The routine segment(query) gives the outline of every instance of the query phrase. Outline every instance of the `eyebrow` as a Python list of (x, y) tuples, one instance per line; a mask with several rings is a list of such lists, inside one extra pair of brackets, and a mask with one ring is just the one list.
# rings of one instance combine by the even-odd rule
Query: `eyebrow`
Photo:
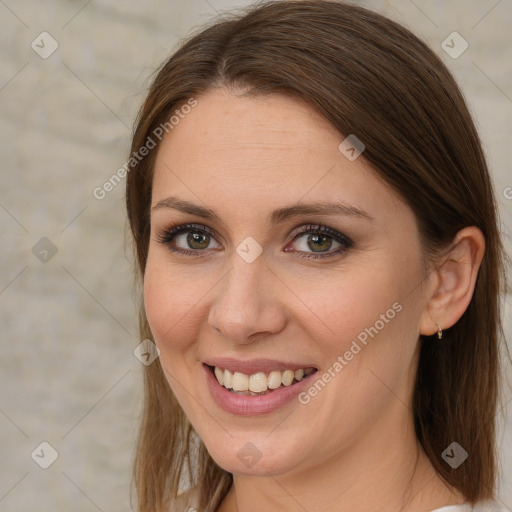
[[(366, 211), (343, 203), (323, 202), (312, 202), (308, 203), (298, 203), (288, 206), (276, 209), (269, 214), (267, 219), (273, 226), (290, 218), (306, 215), (341, 215), (362, 218), (372, 222), (374, 219)], [(151, 208), (151, 212), (164, 208), (169, 208), (217, 222), (222, 223), (220, 216), (212, 209), (173, 197), (168, 197), (158, 202)]]

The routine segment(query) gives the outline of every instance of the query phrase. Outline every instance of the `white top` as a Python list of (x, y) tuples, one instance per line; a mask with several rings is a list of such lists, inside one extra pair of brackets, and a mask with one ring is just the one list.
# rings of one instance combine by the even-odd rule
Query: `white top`
[[(455, 505), (447, 506), (430, 511), (433, 512), (509, 512), (494, 501), (477, 502), (473, 507), (468, 503), (460, 505)], [(177, 499), (175, 505), (179, 507), (175, 510), (186, 512), (197, 512), (198, 508), (198, 489), (192, 489), (181, 494)]]
[(432, 512), (504, 512), (504, 509), (497, 502), (493, 501), (477, 502), (473, 508), (468, 502), (467, 504), (447, 506), (433, 510)]

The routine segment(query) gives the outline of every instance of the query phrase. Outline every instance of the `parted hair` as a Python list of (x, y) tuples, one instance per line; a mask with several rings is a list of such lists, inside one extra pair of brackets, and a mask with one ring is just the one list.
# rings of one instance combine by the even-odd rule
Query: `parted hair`
[[(444, 333), (443, 342), (435, 342), (429, 337), (419, 336), (420, 354), (412, 403), (417, 438), (444, 483), (459, 490), (470, 503), (494, 497), (496, 474), (495, 420), (499, 386), (499, 343), (502, 338), (500, 296), (505, 281), (503, 259), (494, 192), (478, 133), (459, 87), (439, 57), (411, 32), (395, 22), (365, 8), (341, 2), (321, 0), (259, 2), (241, 13), (226, 15), (189, 37), (156, 72), (135, 124), (131, 152), (137, 152), (156, 128), (167, 121), (174, 111), (189, 100), (216, 88), (243, 90), (248, 95), (283, 93), (302, 99), (344, 135), (355, 134), (365, 145), (364, 156), (376, 172), (404, 199), (416, 215), (422, 247), (428, 261), (451, 242), (458, 231), (467, 226), (476, 226), (484, 233), (486, 248), (471, 302), (459, 321)], [(158, 359), (144, 369), (144, 405), (134, 463), (133, 478), (139, 512), (161, 512), (169, 510), (181, 483), (198, 488), (200, 511), (215, 511), (232, 484), (232, 475), (218, 466), (201, 443), (169, 386)], [(151, 190), (157, 147), (131, 166), (127, 176), (126, 207), (134, 245), (138, 277), (143, 281), (149, 245)], [(469, 458), (455, 470), (442, 459), (442, 452), (455, 440), (469, 453)], [(140, 311), (141, 340), (152, 336), (142, 304)]]

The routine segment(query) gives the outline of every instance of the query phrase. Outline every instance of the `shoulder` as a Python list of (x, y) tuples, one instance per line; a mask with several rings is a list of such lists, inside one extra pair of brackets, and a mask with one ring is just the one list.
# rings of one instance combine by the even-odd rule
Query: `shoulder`
[(171, 510), (178, 512), (198, 512), (199, 498), (199, 493), (197, 488), (191, 488), (178, 495), (178, 497), (172, 502), (172, 506)]

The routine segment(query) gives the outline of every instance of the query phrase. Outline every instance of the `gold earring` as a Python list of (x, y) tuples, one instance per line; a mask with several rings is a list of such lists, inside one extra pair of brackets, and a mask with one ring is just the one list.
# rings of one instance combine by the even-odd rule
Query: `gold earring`
[(443, 333), (441, 326), (438, 324), (436, 324), (438, 328), (437, 334), (438, 338), (438, 339), (442, 339)]

